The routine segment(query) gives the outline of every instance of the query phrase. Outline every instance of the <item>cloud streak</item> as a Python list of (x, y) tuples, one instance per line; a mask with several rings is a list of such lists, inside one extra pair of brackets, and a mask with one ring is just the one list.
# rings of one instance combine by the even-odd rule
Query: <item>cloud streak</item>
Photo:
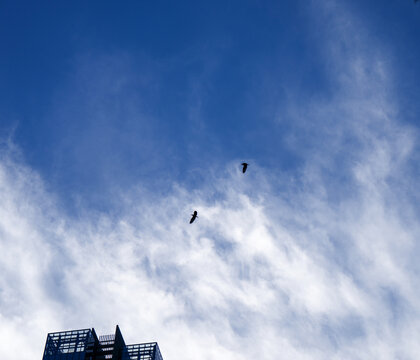
[[(325, 55), (334, 66), (328, 71), (336, 90), (332, 96), (289, 102), (287, 119), (295, 124), (288, 136), (289, 147), (305, 160), (302, 167), (292, 174), (271, 171), (252, 163), (246, 175), (241, 174), (238, 161), (209, 173), (202, 185), (192, 192), (175, 182), (169, 195), (152, 194), (138, 187), (116, 194), (121, 206), (119, 212), (113, 215), (80, 208), (80, 218), (67, 216), (39, 176), (5, 149), (2, 154), (0, 165), (0, 334), (8, 345), (0, 347), (0, 357), (7, 359), (30, 359), (41, 355), (46, 332), (94, 326), (100, 333), (109, 333), (118, 322), (128, 343), (158, 340), (165, 359), (274, 359), (379, 359), (415, 358), (418, 351), (420, 295), (416, 285), (419, 281), (417, 212), (411, 193), (415, 180), (411, 171), (411, 162), (417, 151), (417, 134), (398, 118), (398, 99), (392, 92), (392, 80), (380, 54), (364, 51), (370, 45), (363, 36), (351, 37), (355, 27), (349, 14), (325, 6), (325, 18), (338, 14), (338, 20), (330, 22), (327, 36), (333, 33)], [(200, 218), (192, 225), (187, 224), (192, 209), (198, 210)]]

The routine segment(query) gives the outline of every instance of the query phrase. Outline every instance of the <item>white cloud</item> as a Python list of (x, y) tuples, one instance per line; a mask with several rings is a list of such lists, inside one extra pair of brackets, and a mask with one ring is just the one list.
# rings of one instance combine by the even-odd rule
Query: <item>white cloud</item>
[[(365, 53), (363, 34), (349, 40), (348, 36), (354, 29), (351, 18), (340, 15), (332, 26), (335, 34), (328, 49), (338, 92), (330, 99), (310, 101), (298, 110), (291, 105), (289, 114), (293, 114), (303, 132), (292, 135), (290, 143), (308, 159), (301, 173), (291, 182), (285, 175), (275, 179), (254, 163), (245, 176), (238, 171), (210, 175), (200, 189), (191, 193), (175, 184), (172, 194), (161, 197), (133, 189), (121, 194), (121, 212), (113, 216), (80, 209), (83, 216), (78, 219), (67, 216), (44, 186), (41, 177), (5, 152), (0, 162), (0, 336), (5, 345), (0, 345), (0, 357), (4, 359), (30, 359), (41, 356), (47, 332), (94, 326), (100, 334), (112, 332), (116, 322), (120, 325), (128, 343), (158, 340), (165, 359), (275, 359), (373, 359), (415, 358), (420, 349), (417, 340), (420, 328), (417, 254), (419, 229), (405, 178), (411, 176), (407, 165), (415, 149), (416, 134), (396, 119), (397, 102), (389, 91), (389, 71), (378, 54)], [(199, 219), (189, 226), (189, 214), (193, 209), (198, 209)], [(342, 54), (337, 44), (342, 42), (353, 50)]]

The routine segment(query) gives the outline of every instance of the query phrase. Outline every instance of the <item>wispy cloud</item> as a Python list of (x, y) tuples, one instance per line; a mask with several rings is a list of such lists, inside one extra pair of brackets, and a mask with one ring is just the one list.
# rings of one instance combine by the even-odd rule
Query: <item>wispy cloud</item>
[[(321, 9), (327, 46), (323, 49), (331, 67), (328, 72), (334, 88), (331, 96), (289, 102), (287, 109), (288, 118), (296, 124), (289, 136), (290, 148), (305, 159), (303, 167), (293, 175), (276, 172), (277, 179), (268, 170), (252, 164), (245, 177), (233, 163), (208, 175), (201, 187), (191, 191), (175, 183), (169, 195), (152, 194), (140, 189), (130, 189), (115, 196), (122, 205), (117, 216), (81, 209), (79, 219), (68, 217), (36, 173), (4, 150), (0, 164), (0, 336), (4, 344), (0, 348), (0, 357), (6, 359), (30, 359), (41, 356), (46, 332), (93, 326), (101, 333), (111, 332), (116, 322), (121, 326), (127, 342), (158, 340), (165, 359), (255, 359), (379, 359), (415, 358), (418, 353), (420, 295), (416, 285), (419, 281), (417, 212), (409, 191), (413, 191), (410, 164), (416, 150), (417, 134), (398, 118), (398, 96), (392, 93), (391, 65), (384, 63), (382, 51), (369, 41), (351, 16), (340, 9), (327, 7)], [(196, 208), (200, 217), (194, 225), (188, 225), (189, 215)]]

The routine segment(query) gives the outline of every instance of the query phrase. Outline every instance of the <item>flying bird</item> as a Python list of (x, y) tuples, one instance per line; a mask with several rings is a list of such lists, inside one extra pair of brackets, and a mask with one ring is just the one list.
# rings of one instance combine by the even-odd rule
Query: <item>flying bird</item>
[(192, 224), (198, 216), (197, 215), (197, 211), (194, 211), (192, 215), (192, 217), (190, 221), (190, 224)]
[(248, 163), (245, 163), (245, 162), (241, 164), (243, 166), (242, 171), (244, 174), (246, 172), (248, 165)]

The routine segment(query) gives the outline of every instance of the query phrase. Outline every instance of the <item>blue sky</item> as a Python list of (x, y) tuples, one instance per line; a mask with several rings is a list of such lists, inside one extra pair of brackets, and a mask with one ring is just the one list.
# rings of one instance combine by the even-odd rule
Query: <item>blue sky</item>
[[(0, 358), (23, 360), (41, 356), (46, 332), (91, 327), (106, 335), (119, 324), (128, 342), (158, 341), (165, 359), (253, 359), (415, 359), (420, 351), (417, 339), (420, 332), (419, 254), (419, 149), (420, 7), (411, 1), (392, 0), (387, 2), (315, 0), (311, 1), (223, 2), (72, 2), (64, 5), (50, 2), (8, 1), (0, 2), (0, 205), (0, 334), (11, 346), (0, 348)], [(187, 224), (194, 208), (200, 214), (196, 223)], [(251, 164), (245, 176), (239, 171), (243, 160)]]
[[(128, 2), (124, 4), (109, 2), (59, 4), (6, 1), (0, 5), (2, 58), (0, 78), (2, 133), (9, 137), (22, 149), (25, 161), (45, 177), (54, 192), (58, 192), (70, 208), (79, 193), (88, 206), (110, 206), (107, 199), (115, 187), (149, 183), (156, 192), (168, 181), (153, 187), (158, 178), (200, 185), (194, 169), (204, 170), (208, 166), (223, 166), (230, 161), (248, 159), (275, 170), (296, 169), (305, 160), (295, 150), (291, 150), (285, 139), (294, 129), (294, 121), (288, 118), (281, 106), (292, 101), (305, 103), (330, 98), (337, 86), (328, 70), (333, 59), (326, 59), (321, 45), (329, 41), (329, 22), (333, 21), (334, 13), (327, 15), (326, 24), (320, 24), (322, 14), (316, 12), (317, 4), (313, 2), (214, 2), (210, 4), (191, 2), (166, 3), (162, 2)], [(404, 120), (415, 123), (419, 109), (416, 100), (419, 54), (416, 44), (419, 35), (417, 10), (409, 2), (393, 1), (379, 5), (372, 1), (355, 1), (348, 8), (366, 29), (369, 40), (380, 44), (397, 74), (394, 86), (402, 96)], [(352, 48), (342, 50), (352, 53)]]

